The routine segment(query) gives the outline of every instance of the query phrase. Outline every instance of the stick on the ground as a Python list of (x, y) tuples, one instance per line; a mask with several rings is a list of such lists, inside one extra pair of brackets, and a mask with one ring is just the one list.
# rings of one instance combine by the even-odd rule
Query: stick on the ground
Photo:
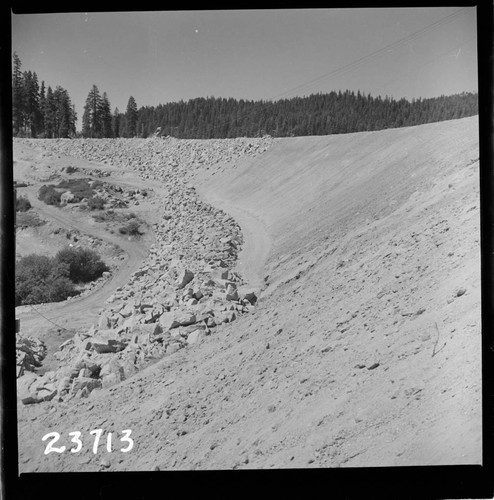
[(437, 322), (435, 322), (435, 326), (437, 333), (437, 338), (434, 345), (432, 355), (431, 357), (433, 357), (437, 354), (443, 349), (446, 344), (446, 341), (443, 345), (438, 351), (436, 351), (436, 347), (437, 347), (439, 341), (440, 333), (438, 327)]

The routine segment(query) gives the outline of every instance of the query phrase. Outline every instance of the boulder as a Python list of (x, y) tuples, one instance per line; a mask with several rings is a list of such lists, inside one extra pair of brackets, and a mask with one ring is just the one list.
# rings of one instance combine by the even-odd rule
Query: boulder
[(179, 350), (181, 346), (182, 345), (178, 342), (173, 342), (169, 344), (166, 350), (166, 354), (172, 354)]
[(178, 322), (180, 326), (187, 326), (195, 323), (196, 319), (195, 315), (191, 312), (187, 311), (176, 311), (175, 314), (176, 321)]
[(176, 312), (173, 311), (169, 312), (165, 312), (160, 316), (159, 320), (159, 324), (163, 330), (168, 330), (179, 326), (180, 324), (175, 318), (175, 313)]
[(228, 280), (230, 277), (230, 271), (229, 269), (219, 268), (213, 272), (213, 277), (222, 280)]
[(66, 376), (59, 379), (57, 384), (57, 388), (58, 394), (62, 396), (70, 391), (72, 379), (70, 377)]
[(102, 378), (102, 386), (103, 388), (107, 388), (112, 386), (120, 382), (120, 377), (115, 373), (109, 373)]
[(107, 329), (111, 327), (111, 323), (109, 317), (105, 314), (103, 313), (100, 317), (98, 323), (98, 328), (103, 329)]
[(149, 324), (139, 324), (134, 326), (131, 330), (131, 334), (146, 334), (150, 336), (159, 335), (163, 330), (162, 326), (158, 323), (151, 323)]
[(131, 316), (133, 313), (134, 309), (130, 305), (126, 305), (124, 308), (119, 311), (119, 313), (123, 318), (127, 318)]
[(235, 287), (231, 286), (233, 285), (228, 285), (226, 291), (226, 299), (230, 301), (237, 301), (239, 298), (238, 292)]
[(49, 401), (54, 398), (58, 391), (57, 392), (57, 388), (54, 383), (50, 383), (43, 386), (37, 391), (36, 396), (37, 397), (39, 401)]
[(187, 269), (182, 269), (184, 270), (180, 271), (176, 280), (176, 287), (177, 289), (181, 289), (185, 287), (189, 282), (191, 282), (194, 277), (194, 273), (191, 271)]
[(124, 376), (123, 369), (120, 364), (119, 360), (114, 358), (110, 358), (107, 362), (103, 364), (99, 376), (103, 378), (110, 374), (115, 374), (118, 381), (124, 380)]
[(38, 401), (34, 390), (31, 390), (31, 387), (38, 381), (39, 377), (33, 373), (27, 372), (24, 376), (20, 377), (17, 381), (17, 393), (19, 398), (23, 404), (30, 404), (37, 403)]
[(254, 305), (257, 301), (258, 299), (254, 292), (247, 292), (242, 295), (242, 300), (247, 300), (250, 304)]
[(76, 370), (87, 370), (87, 371), (90, 375), (87, 376), (92, 376), (99, 372), (101, 368), (100, 364), (92, 360), (87, 357), (82, 357), (75, 363), (74, 368)]
[(188, 335), (187, 339), (187, 343), (190, 344), (195, 344), (200, 343), (203, 339), (205, 335), (205, 330), (201, 329), (196, 329)]
[(118, 352), (122, 350), (127, 346), (126, 342), (115, 334), (113, 330), (99, 331), (96, 336), (89, 339), (86, 345), (86, 350), (93, 350), (100, 354), (105, 353), (113, 353)]
[(196, 319), (194, 314), (188, 311), (183, 311), (177, 310), (163, 313), (159, 319), (159, 323), (163, 330), (167, 330), (181, 326), (186, 326), (195, 323)]
[(140, 346), (138, 345), (148, 344), (150, 341), (150, 334), (141, 332), (142, 333), (133, 333), (131, 336), (131, 346)]
[(79, 390), (85, 389), (89, 392), (97, 388), (101, 388), (102, 384), (100, 380), (88, 377), (78, 377), (73, 380), (71, 389), (70, 390), (71, 394), (76, 394)]

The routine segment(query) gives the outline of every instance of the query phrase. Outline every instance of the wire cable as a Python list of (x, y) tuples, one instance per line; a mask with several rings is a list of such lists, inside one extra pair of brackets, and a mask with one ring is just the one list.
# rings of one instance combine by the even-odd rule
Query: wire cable
[(71, 331), (66, 328), (60, 325), (59, 325), (50, 319), (45, 316), (32, 305), (30, 304), (28, 305), (38, 314), (46, 320), (58, 327), (58, 328), (63, 330), (66, 331)]
[(260, 108), (264, 107), (267, 103), (271, 103), (276, 100), (289, 96), (291, 94), (300, 93), (301, 89), (307, 91), (322, 82), (350, 72), (365, 65), (370, 61), (385, 54), (389, 51), (397, 48), (427, 33), (432, 32), (447, 24), (452, 22), (462, 15), (469, 7), (464, 7), (408, 35), (345, 65), (338, 68), (299, 85), (288, 90), (256, 103), (249, 111), (247, 115), (234, 118), (236, 119), (227, 118), (218, 122), (211, 127), (211, 132), (215, 132), (226, 125), (238, 120), (243, 120), (254, 114)]
[(306, 86), (314, 84), (331, 77), (337, 76), (340, 72), (360, 66), (367, 61), (379, 56), (392, 49), (394, 49), (421, 36), (430, 31), (436, 30), (444, 24), (452, 22), (464, 12), (468, 7), (464, 7), (447, 16), (444, 17), (435, 22), (385, 46), (343, 66), (320, 76), (314, 79), (299, 85), (293, 88), (268, 99), (269, 100), (279, 99), (284, 96), (298, 91)]

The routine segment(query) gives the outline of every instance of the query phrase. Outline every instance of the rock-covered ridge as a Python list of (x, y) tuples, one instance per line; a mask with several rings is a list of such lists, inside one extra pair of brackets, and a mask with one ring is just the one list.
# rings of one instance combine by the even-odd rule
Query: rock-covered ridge
[(210, 168), (219, 163), (231, 163), (247, 155), (256, 156), (269, 148), (273, 140), (267, 137), (260, 139), (241, 139), (223, 140), (127, 139), (26, 141), (45, 150), (45, 156), (58, 155), (81, 157), (87, 160), (136, 171), (143, 180), (152, 181), (156, 192), (165, 193), (153, 202), (157, 215), (153, 227), (156, 242), (149, 248), (149, 255), (124, 287), (117, 288), (104, 306), (98, 324), (66, 341), (56, 354), (63, 368), (23, 381), (22, 401), (27, 404), (47, 399), (36, 396), (41, 392), (49, 392), (49, 399), (62, 400), (73, 397), (86, 397), (94, 389), (110, 386), (127, 378), (152, 361), (189, 345), (198, 343), (218, 325), (232, 321), (253, 308), (258, 298), (251, 290), (240, 294), (237, 288), (243, 282), (242, 277), (232, 271), (243, 241), (240, 228), (231, 216), (201, 201), (187, 178), (197, 168)]

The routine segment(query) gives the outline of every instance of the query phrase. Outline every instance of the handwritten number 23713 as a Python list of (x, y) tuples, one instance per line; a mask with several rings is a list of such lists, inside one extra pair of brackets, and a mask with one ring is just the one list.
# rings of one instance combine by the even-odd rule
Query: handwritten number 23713
[[(57, 432), (50, 432), (42, 437), (42, 441), (49, 440), (45, 449), (44, 454), (46, 455), (52, 452), (62, 453), (66, 450), (65, 446), (56, 447), (55, 444), (60, 438), (60, 434)], [(82, 450), (83, 444), (81, 438), (82, 433), (78, 431), (74, 431), (67, 434), (71, 437), (71, 441), (75, 446), (70, 449), (70, 453), (76, 453)], [(134, 445), (134, 440), (130, 437), (131, 429), (121, 431), (123, 435), (120, 438), (120, 442), (128, 444), (119, 450), (124, 453), (131, 451)], [(103, 430), (104, 429), (96, 429), (89, 432), (94, 436), (93, 449), (93, 454), (97, 453)], [(106, 437), (106, 450), (109, 452), (113, 451), (112, 448), (112, 443), (113, 433), (109, 432)]]

